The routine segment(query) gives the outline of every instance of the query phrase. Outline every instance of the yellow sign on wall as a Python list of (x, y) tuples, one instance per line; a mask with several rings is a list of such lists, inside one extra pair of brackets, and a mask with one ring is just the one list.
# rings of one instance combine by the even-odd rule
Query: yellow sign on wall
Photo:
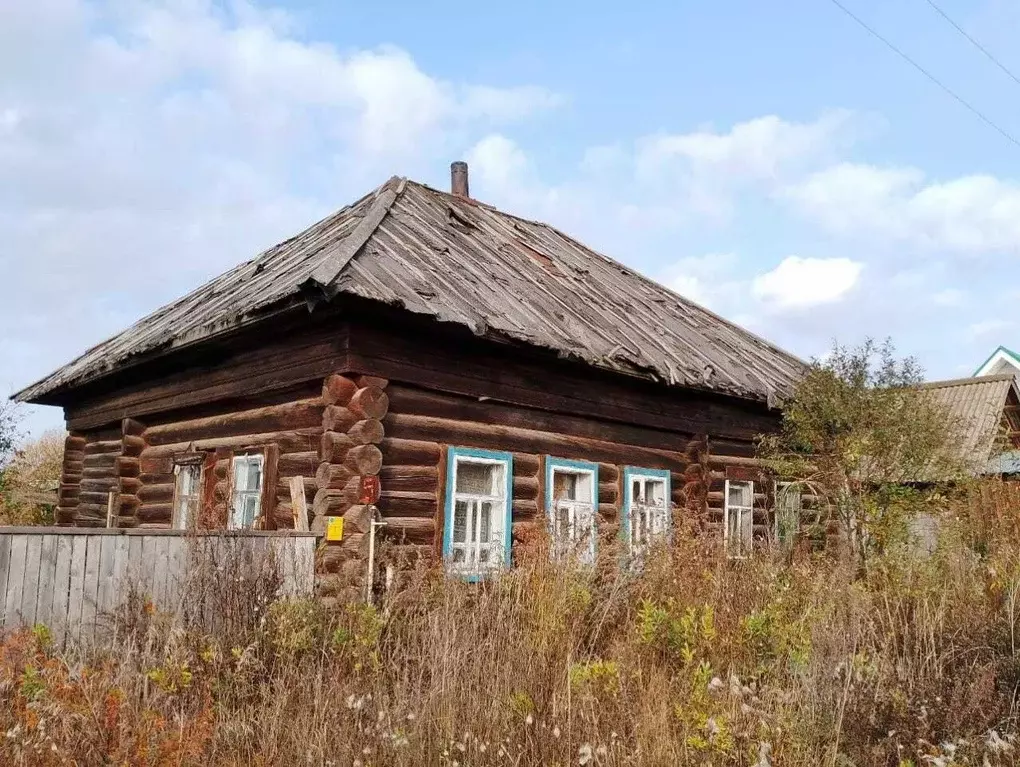
[(331, 516), (326, 519), (327, 524), (326, 529), (326, 541), (339, 541), (343, 539), (344, 525), (344, 517)]

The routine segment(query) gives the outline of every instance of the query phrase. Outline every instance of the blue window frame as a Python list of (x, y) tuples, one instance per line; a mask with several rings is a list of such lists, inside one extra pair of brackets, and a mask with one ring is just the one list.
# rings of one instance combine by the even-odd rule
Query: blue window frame
[(512, 506), (512, 453), (453, 447), (448, 449), (443, 552), (448, 571), (471, 581), (477, 581), (509, 565), (512, 534), (511, 520)]
[(594, 463), (564, 459), (547, 456), (545, 463), (545, 502), (551, 542), (550, 553), (552, 560), (561, 561), (572, 559), (587, 565), (595, 562), (597, 536), (596, 521), (598, 503), (598, 465)]
[(669, 470), (624, 467), (624, 494), (622, 531), (632, 556), (639, 557), (645, 552), (652, 541), (657, 538), (668, 538), (672, 525), (670, 474)]

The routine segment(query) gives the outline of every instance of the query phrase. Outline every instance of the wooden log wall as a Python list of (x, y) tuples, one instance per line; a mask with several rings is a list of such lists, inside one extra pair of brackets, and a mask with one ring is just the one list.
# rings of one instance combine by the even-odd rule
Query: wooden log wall
[(318, 455), (319, 463), (314, 474), (315, 492), (311, 506), (313, 531), (324, 531), (328, 517), (344, 517), (344, 539), (338, 542), (327, 542), (317, 563), (316, 594), (327, 600), (351, 601), (360, 598), (367, 569), (367, 552), (372, 519), (371, 505), (380, 500), (373, 488), (378, 488), (383, 459), (379, 446), (384, 437), (383, 419), (389, 411), (388, 381), (377, 377), (331, 374), (322, 384), (322, 429)]
[(424, 389), (392, 382), (387, 390), (391, 409), (382, 422), (386, 433), (380, 445), (383, 456), (379, 510), (387, 523), (383, 535), (396, 543), (435, 555), (441, 552), (447, 448), (451, 446), (507, 451), (513, 453), (513, 538), (515, 546), (529, 543), (544, 524), (544, 456), (590, 461), (599, 464), (598, 512), (603, 535), (612, 538), (619, 529), (622, 469), (625, 465), (670, 470), (674, 501), (694, 491), (708, 494), (686, 476), (689, 468), (706, 451), (691, 450), (707, 443), (692, 434), (633, 426), (577, 416), (562, 415)]
[[(311, 503), (315, 490), (315, 472), (318, 465), (318, 448), (322, 432), (323, 402), (319, 392), (310, 386), (301, 386), (269, 405), (257, 403), (221, 406), (221, 412), (197, 415), (194, 410), (161, 416), (146, 425), (141, 434), (142, 448), (138, 455), (136, 522), (141, 527), (162, 528), (172, 525), (175, 456), (191, 453), (205, 453), (201, 527), (214, 529), (225, 527), (227, 522), (230, 465), (235, 451), (262, 450), (266, 455), (264, 480), (267, 484), (262, 511), (262, 527), (269, 529), (293, 529), (294, 523), (290, 499), (290, 478), (303, 476), (307, 504)], [(124, 466), (124, 472), (136, 471), (134, 467)]]

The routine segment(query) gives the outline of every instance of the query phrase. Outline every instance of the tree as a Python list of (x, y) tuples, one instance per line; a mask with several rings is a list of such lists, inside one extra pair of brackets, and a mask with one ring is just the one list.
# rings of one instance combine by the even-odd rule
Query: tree
[(806, 484), (824, 498), (831, 514), (839, 521), (852, 550), (865, 565), (868, 555), (906, 537), (910, 519), (940, 495), (947, 483), (963, 479), (968, 473), (956, 444), (956, 430), (949, 414), (920, 385), (923, 381), (922, 370), (914, 358), (898, 360), (889, 340), (879, 346), (870, 340), (855, 349), (836, 345), (823, 360), (815, 360), (785, 408), (781, 433), (761, 439), (759, 455), (778, 477)]
[(0, 519), (6, 524), (48, 524), (53, 522), (53, 507), (46, 496), (54, 496), (61, 476), (64, 444), (64, 433), (50, 430), (35, 440), (26, 443), (16, 450), (3, 472), (3, 489), (0, 493)]

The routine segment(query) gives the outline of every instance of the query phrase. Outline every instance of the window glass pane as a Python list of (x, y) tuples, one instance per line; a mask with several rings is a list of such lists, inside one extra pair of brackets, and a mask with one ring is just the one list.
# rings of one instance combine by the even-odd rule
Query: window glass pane
[(555, 515), (555, 525), (554, 534), (558, 536), (569, 536), (570, 512), (570, 508), (565, 504), (561, 504), (556, 508)]
[(259, 497), (256, 495), (248, 494), (244, 496), (244, 505), (243, 524), (245, 528), (252, 527), (255, 519), (257, 518), (259, 509)]
[(646, 504), (660, 506), (664, 504), (664, 482), (660, 480), (646, 480)]
[(555, 500), (573, 500), (577, 499), (578, 483), (579, 478), (577, 474), (568, 473), (555, 470), (553, 473), (553, 496)]
[(456, 484), (456, 493), (479, 495), (489, 495), (493, 493), (494, 475), (495, 471), (498, 467), (492, 464), (473, 463), (459, 460), (456, 470), (457, 475)]
[(731, 482), (729, 484), (728, 504), (731, 506), (748, 507), (752, 505), (752, 494), (751, 483), (747, 482)]
[(466, 531), (468, 507), (466, 501), (457, 501), (455, 507), (453, 525), (453, 543), (464, 543), (466, 540)]
[(742, 550), (745, 552), (750, 552), (753, 544), (753, 512), (750, 508), (741, 513), (741, 538)]
[(740, 551), (740, 534), (741, 526), (740, 519), (741, 515), (738, 509), (730, 509), (727, 520), (728, 524), (727, 536), (731, 551), (735, 553)]
[(252, 491), (258, 491), (261, 489), (262, 475), (262, 462), (260, 457), (253, 456), (248, 459), (247, 482), (246, 489)]
[(489, 501), (485, 501), (480, 504), (481, 511), (480, 516), (479, 532), (477, 540), (482, 543), (486, 543), (490, 541), (492, 536), (492, 527), (493, 503)]
[(460, 547), (453, 549), (453, 562), (456, 564), (461, 564), (465, 562), (465, 550)]
[(479, 564), (489, 564), (489, 549), (486, 545), (479, 550), (478, 560)]
[(644, 499), (641, 490), (641, 484), (640, 480), (636, 480), (632, 482), (632, 503), (643, 503)]

